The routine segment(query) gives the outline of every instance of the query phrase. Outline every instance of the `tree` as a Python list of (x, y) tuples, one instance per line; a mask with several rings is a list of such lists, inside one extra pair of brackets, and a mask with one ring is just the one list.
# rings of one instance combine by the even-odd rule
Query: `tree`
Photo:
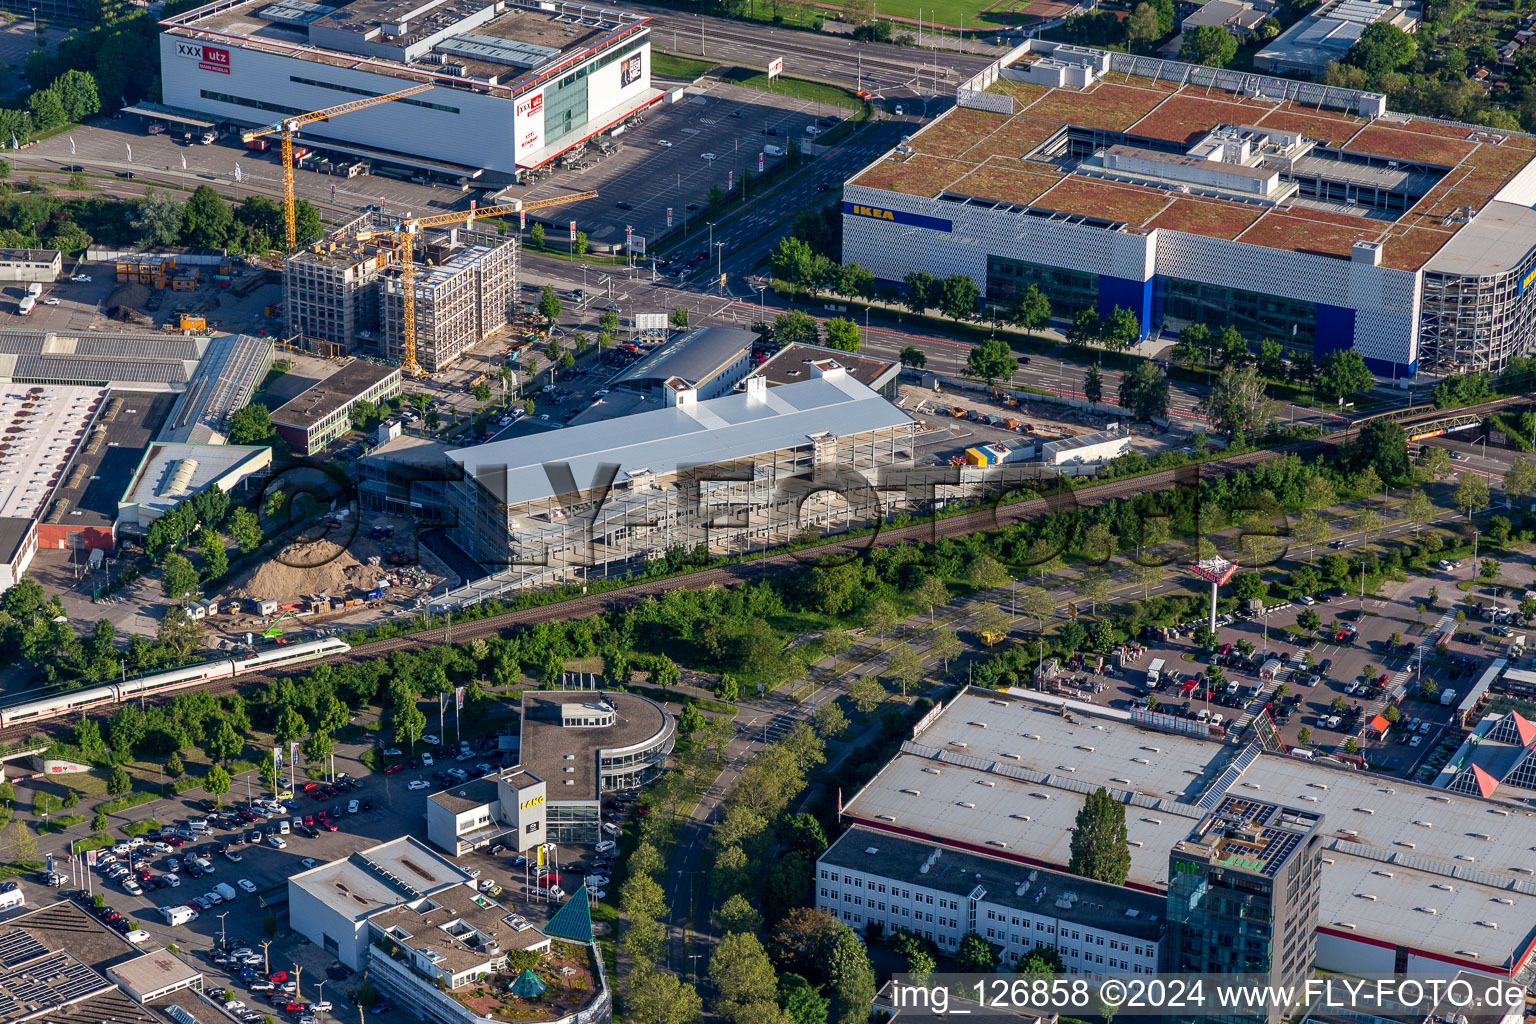
[(1030, 284), (1019, 295), (1010, 319), (1013, 324), (1027, 331), (1034, 331), (1044, 327), (1049, 322), (1052, 312), (1050, 303), (1046, 295), (1035, 284)]
[(530, 246), (536, 250), (543, 250), (546, 243), (546, 234), (544, 226), (540, 223), (536, 221), (530, 230), (529, 237)]
[(687, 307), (679, 307), (674, 309), (669, 318), (670, 325), (681, 330), (688, 328), (689, 318), (689, 311)]
[(1166, 415), (1169, 397), (1169, 389), (1164, 372), (1158, 365), (1150, 361), (1143, 361), (1138, 363), (1132, 372), (1122, 376), (1118, 399), (1120, 406), (1132, 409), (1136, 419), (1160, 418)]
[(122, 764), (114, 767), (108, 778), (107, 787), (108, 794), (112, 796), (120, 796), (128, 793), (132, 786), (131, 778)]
[(742, 894), (734, 893), (715, 910), (715, 916), (723, 931), (727, 933), (756, 933), (762, 926), (762, 916)]
[(203, 782), (203, 789), (216, 798), (221, 797), (230, 791), (231, 779), (226, 769), (222, 765), (216, 764), (210, 768)]
[(906, 697), (908, 688), (919, 680), (922, 674), (922, 659), (910, 646), (902, 645), (893, 652), (888, 660), (886, 668), (887, 674), (901, 686), (902, 698)]
[(130, 220), (130, 225), (136, 234), (138, 242), (145, 245), (174, 245), (179, 243), (184, 221), (184, 210), (180, 200), (174, 193), (147, 187), (144, 197), (135, 204), (135, 211)]
[(205, 748), (212, 759), (216, 762), (224, 763), (237, 758), (244, 749), (244, 741), (227, 718), (221, 720), (206, 744)]
[(1173, 351), (1173, 360), (1189, 365), (1204, 357), (1209, 358), (1210, 331), (1204, 324), (1192, 323), (1183, 328), (1180, 332)]
[(989, 386), (997, 379), (1007, 380), (1012, 377), (1017, 365), (1011, 350), (1005, 340), (997, 338), (990, 338), (979, 345), (972, 347), (967, 357), (967, 369), (973, 375), (983, 378)]
[(1422, 527), (1432, 520), (1435, 513), (1434, 508), (1427, 495), (1420, 489), (1415, 488), (1408, 492), (1403, 502), (1402, 509), (1405, 518), (1414, 525), (1416, 536)]
[(1368, 539), (1372, 539), (1380, 534), (1383, 523), (1382, 517), (1378, 511), (1372, 508), (1362, 508), (1351, 517), (1350, 524), (1353, 530), (1362, 534)]
[(264, 537), (259, 518), (249, 510), (244, 508), (237, 508), (233, 510), (228, 532), (241, 554), (248, 554), (259, 546)]
[(224, 199), (208, 185), (199, 185), (185, 205), (182, 237), (188, 244), (198, 246), (225, 247), (237, 229), (233, 212)]
[(1237, 39), (1223, 27), (1212, 25), (1201, 25), (1185, 33), (1178, 59), (1183, 62), (1221, 68), (1226, 67), (1235, 57), (1237, 50)]
[(1266, 425), (1272, 417), (1274, 404), (1266, 395), (1266, 384), (1255, 366), (1228, 363), (1201, 402), (1201, 407), (1223, 432), (1234, 438)]
[(776, 317), (772, 327), (772, 336), (775, 343), (781, 347), (791, 344), (817, 344), (819, 340), (819, 331), (817, 322), (814, 318), (799, 310), (791, 310)]
[(1303, 630), (1310, 631), (1314, 631), (1319, 628), (1321, 621), (1321, 616), (1313, 609), (1309, 608), (1305, 608), (1297, 615), (1297, 623)]
[(1328, 538), (1331, 532), (1328, 521), (1310, 509), (1300, 515), (1291, 533), (1299, 542), (1307, 544), (1309, 549), (1308, 560), (1310, 564), (1314, 547)]
[(725, 935), (714, 949), (709, 962), (709, 972), (717, 994), (714, 1010), (730, 1021), (744, 1021), (750, 1018), (743, 1013), (754, 1004), (771, 1003), (777, 1006), (777, 981), (772, 963), (755, 933), (736, 932)]
[(875, 974), (864, 947), (852, 930), (845, 927), (837, 933), (826, 962), (830, 993), (832, 997), (834, 1024), (860, 1024), (867, 1019), (875, 992)]
[(1371, 467), (1381, 480), (1392, 486), (1399, 486), (1410, 479), (1411, 472), (1407, 457), (1407, 433), (1401, 425), (1382, 418), (1371, 420), (1361, 432), (1351, 454), (1351, 464), (1362, 467)]
[(916, 369), (922, 369), (926, 363), (926, 356), (922, 351), (914, 346), (908, 346), (903, 348), (899, 356), (901, 364)]
[(938, 282), (932, 275), (925, 271), (915, 270), (908, 272), (904, 280), (903, 304), (913, 313), (921, 314), (937, 302)]
[(1097, 341), (1102, 333), (1103, 325), (1097, 312), (1092, 309), (1083, 309), (1075, 313), (1065, 333), (1066, 341), (1074, 347), (1086, 347)]
[(1523, 458), (1515, 461), (1506, 472), (1503, 483), (1506, 495), (1511, 498), (1528, 497), (1536, 487), (1536, 463)]
[(625, 1019), (636, 1024), (695, 1024), (702, 1019), (702, 1001), (693, 985), (666, 971), (646, 969), (633, 972), (629, 979), (628, 995), (625, 1004)]
[(781, 976), (778, 981), (779, 1003), (789, 1017), (790, 1024), (826, 1024), (829, 1007), (828, 1001), (801, 975), (788, 973)]
[[(306, 724), (302, 716), (293, 707), (285, 707), (277, 714), (273, 728), (275, 737), (278, 743), (285, 747), (302, 737), (307, 730)], [(409, 706), (414, 708), (414, 701), (410, 701)]]
[(1144, 53), (1149, 51), (1152, 44), (1162, 35), (1158, 30), (1158, 16), (1156, 8), (1150, 3), (1143, 2), (1135, 6), (1126, 22), (1127, 46), (1134, 53)]
[(1417, 45), (1413, 36), (1392, 24), (1384, 21), (1369, 25), (1347, 52), (1346, 61), (1365, 72), (1371, 82), (1380, 82), (1383, 77), (1412, 61), (1417, 53)]
[(272, 424), (272, 415), (266, 406), (259, 403), (236, 410), (229, 419), (229, 444), (242, 445), (254, 445), (267, 444), (276, 432), (276, 428)]
[(1285, 370), (1283, 358), (1283, 345), (1278, 341), (1266, 338), (1261, 342), (1257, 366), (1261, 374), (1275, 380), (1283, 381), (1285, 377)]
[[(162, 590), (165, 596), (174, 602), (179, 602), (197, 591), (199, 580), (198, 573), (187, 558), (177, 553), (172, 553), (166, 556), (162, 566)], [(175, 613), (174, 608), (166, 614)]]
[(1125, 350), (1136, 344), (1141, 339), (1141, 329), (1139, 321), (1133, 312), (1117, 305), (1112, 310), (1109, 316), (1104, 319), (1101, 334), (1102, 343), (1111, 350)]
[(966, 933), (959, 942), (955, 954), (955, 969), (962, 973), (991, 973), (996, 970), (998, 950), (978, 933), (972, 931)]
[(1374, 384), (1374, 379), (1359, 352), (1352, 349), (1339, 349), (1330, 353), (1322, 360), (1317, 373), (1318, 386), (1326, 394), (1341, 403), (1350, 400), (1356, 395), (1370, 389)]
[(836, 283), (834, 287), (838, 294), (853, 297), (866, 297), (874, 294), (874, 276), (871, 271), (855, 262), (835, 270)]
[(861, 340), (858, 325), (848, 318), (831, 318), (825, 322), (827, 335), (826, 346), (846, 352), (855, 353), (859, 351)]
[(1311, 741), (1312, 735), (1312, 730), (1306, 726), (1302, 726), (1298, 732), (1297, 737), (1299, 743), (1303, 745), (1307, 744)]
[(33, 862), (37, 857), (37, 844), (23, 822), (16, 820), (12, 824), (7, 833), (7, 850), (14, 863)]
[(165, 774), (173, 780), (181, 777), (185, 772), (184, 764), (179, 751), (173, 751), (165, 765)]
[[(927, 607), (931, 616), (937, 607), (948, 603), (950, 596), (949, 588), (939, 576), (931, 574), (925, 576), (922, 582), (913, 592), (912, 597), (921, 605)], [(973, 564), (972, 572), (976, 572), (976, 565)], [(1001, 564), (997, 566), (1001, 571)]]
[(868, 714), (888, 699), (889, 693), (876, 677), (870, 676), (862, 676), (857, 678), (850, 684), (849, 695), (860, 713)]
[(538, 312), (545, 320), (547, 324), (553, 325), (563, 312), (563, 305), (554, 286), (549, 283), (542, 287), (538, 307)]
[(930, 648), (930, 654), (938, 660), (947, 672), (950, 661), (960, 653), (961, 647), (959, 638), (953, 631), (946, 629), (938, 629), (931, 635)]
[(1130, 859), (1124, 806), (1112, 797), (1105, 788), (1101, 787), (1088, 796), (1078, 814), (1070, 843), (1070, 871), (1075, 874), (1116, 885), (1124, 885), (1130, 868)]
[(578, 230), (571, 244), (571, 250), (574, 255), (579, 256), (585, 255), (588, 250), (588, 237), (586, 232)]
[[(1102, 401), (1103, 395), (1103, 377), (1098, 367), (1094, 365), (1087, 369), (1084, 379), (1084, 397), (1093, 404)], [(1146, 3), (1141, 7), (1150, 7)]]
[(1467, 514), (1469, 522), (1474, 513), (1488, 507), (1490, 500), (1490, 490), (1486, 479), (1474, 473), (1468, 472), (1463, 474), (1455, 492), (1455, 503), (1457, 508)]
[(969, 275), (957, 274), (947, 278), (939, 285), (938, 306), (945, 316), (957, 321), (969, 319), (973, 317), (980, 302), (980, 289)]
[(1043, 632), (1045, 618), (1051, 616), (1055, 610), (1054, 600), (1043, 587), (1035, 586), (1025, 587), (1019, 608), (1024, 614), (1037, 620), (1037, 629)]

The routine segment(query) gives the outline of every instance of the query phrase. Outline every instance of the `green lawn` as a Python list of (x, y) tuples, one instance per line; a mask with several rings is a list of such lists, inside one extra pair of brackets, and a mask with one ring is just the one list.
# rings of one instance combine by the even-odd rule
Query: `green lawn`
[(653, 51), (652, 60), (652, 75), (683, 80), (692, 80), (707, 72), (716, 66), (715, 62), (681, 57)]
[(722, 75), (722, 79), (736, 85), (781, 95), (821, 102), (833, 106), (854, 110), (860, 108), (861, 102), (851, 91), (839, 87), (784, 77), (780, 77), (770, 81), (765, 71), (742, 68), (733, 68)]

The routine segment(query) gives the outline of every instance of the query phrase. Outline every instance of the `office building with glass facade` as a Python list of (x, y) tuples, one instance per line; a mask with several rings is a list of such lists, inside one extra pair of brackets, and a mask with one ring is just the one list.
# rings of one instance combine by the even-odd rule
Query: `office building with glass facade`
[(591, 690), (525, 691), (523, 695), (519, 760), (522, 767), (545, 782), (544, 828), (547, 841), (557, 843), (596, 843), (599, 838), (601, 799), (606, 794), (643, 786), (660, 774), (675, 743), (675, 721), (659, 704), (639, 695)]
[[(1310, 974), (1315, 960), (1321, 872), (1322, 815), (1231, 795), (1222, 797), (1185, 839), (1175, 843), (1168, 858), (1167, 935), (1161, 951), (1161, 970), (1166, 973), (1250, 976), (1271, 987), (1300, 986)], [(1277, 1005), (1201, 1016), (1200, 1021), (1279, 1021), (1289, 1008)]]
[(1236, 328), (1255, 345), (1270, 338), (1318, 363), (1336, 349), (1357, 350), (1375, 374), (1390, 381), (1428, 372), (1497, 371), (1536, 345), (1536, 137), (1391, 114), (1380, 95), (1030, 40), (962, 86), (955, 106), (847, 181), (843, 204), (844, 257), (899, 288), (910, 271), (969, 276), (980, 286), (984, 305), (1008, 311), (1031, 285), (1045, 294), (1058, 321), (1090, 309), (1105, 317), (1118, 307), (1134, 312), (1143, 330), (1174, 334), (1189, 323)]

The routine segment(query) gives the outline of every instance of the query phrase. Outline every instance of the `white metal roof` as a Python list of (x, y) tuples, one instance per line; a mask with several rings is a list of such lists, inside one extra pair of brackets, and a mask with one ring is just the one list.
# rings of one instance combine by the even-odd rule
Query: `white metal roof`
[(1536, 883), (1530, 851), (1536, 838), (1536, 812), (1520, 804), (1475, 798), (1281, 755), (1260, 754), (1239, 771), (1225, 772), (1239, 754), (1239, 747), (1143, 729), (1122, 720), (1097, 715), (1091, 705), (1074, 705), (1066, 716), (1044, 703), (970, 690), (948, 705), (843, 811), (873, 828), (898, 828), (1049, 866), (1068, 864), (1071, 831), (1085, 795), (1101, 785), (1128, 797), (1127, 825), (1132, 857), (1129, 884), (1166, 888), (1169, 850), (1202, 815), (1196, 804), (1216, 785), (1228, 791), (1323, 814), (1326, 846), (1319, 927), (1493, 969), (1526, 952), (1536, 928)]
[(648, 466), (658, 477), (673, 474), (680, 468), (709, 465), (807, 445), (811, 436), (828, 433), (841, 437), (912, 422), (909, 417), (866, 386), (843, 373), (768, 389), (759, 394), (732, 394), (682, 407), (664, 408), (449, 452), (448, 457), (499, 493), (498, 473), (505, 467), (507, 491), (495, 495), (510, 504), (550, 498), (559, 493), (543, 467), (547, 464), (568, 464), (578, 487), (591, 487), (602, 464), (616, 464), (623, 471)]

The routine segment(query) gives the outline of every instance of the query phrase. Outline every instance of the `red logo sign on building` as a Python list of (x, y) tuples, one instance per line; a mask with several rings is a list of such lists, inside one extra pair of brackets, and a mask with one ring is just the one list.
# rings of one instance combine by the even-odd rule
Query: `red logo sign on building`
[(230, 74), (230, 54), (228, 49), (204, 45), (201, 49), (201, 57), (199, 63), (200, 69), (226, 74)]

